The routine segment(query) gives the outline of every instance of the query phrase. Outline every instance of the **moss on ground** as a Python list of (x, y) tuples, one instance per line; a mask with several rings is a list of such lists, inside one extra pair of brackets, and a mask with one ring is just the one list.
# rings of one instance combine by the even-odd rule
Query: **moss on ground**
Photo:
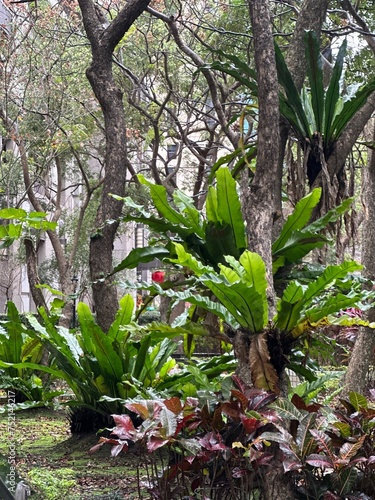
[[(137, 489), (137, 466), (140, 459), (137, 455), (130, 453), (113, 458), (110, 455), (110, 447), (104, 447), (94, 454), (89, 453), (90, 448), (99, 441), (96, 435), (79, 435), (71, 436), (69, 430), (69, 423), (65, 412), (45, 409), (36, 409), (16, 413), (16, 417), (14, 429), (14, 441), (16, 452), (17, 471), (20, 475), (31, 487), (33, 491), (31, 498), (35, 500), (59, 500), (65, 498), (70, 500), (109, 499), (140, 499), (140, 494)], [(6, 414), (0, 414), (0, 433), (4, 438), (0, 443), (0, 455), (8, 456), (9, 437), (8, 428), (8, 419)], [(145, 492), (143, 498), (150, 498)]]

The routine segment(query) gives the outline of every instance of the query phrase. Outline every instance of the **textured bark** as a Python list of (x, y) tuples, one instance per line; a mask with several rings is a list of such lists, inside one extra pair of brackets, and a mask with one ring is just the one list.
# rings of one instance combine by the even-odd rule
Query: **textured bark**
[(34, 246), (33, 241), (28, 238), (24, 238), (24, 244), (26, 255), (26, 263), (27, 269), (28, 279), (30, 290), (34, 303), (37, 308), (42, 307), (48, 309), (41, 289), (36, 287), (40, 282), (37, 269), (37, 257)]
[[(365, 169), (363, 186), (364, 186), (363, 200), (365, 217), (363, 223), (363, 239), (362, 262), (365, 267), (365, 274), (368, 279), (375, 280), (375, 262), (373, 253), (375, 238), (375, 152), (373, 149), (369, 156), (368, 168)], [(356, 341), (353, 352), (351, 356), (347, 373), (345, 379), (345, 393), (352, 391), (363, 393), (365, 389), (367, 375), (370, 367), (375, 361), (375, 333), (373, 329), (367, 328), (362, 328)], [(371, 322), (375, 321), (375, 307), (367, 311), (366, 318)], [(375, 140), (375, 122), (373, 119), (373, 140)]]
[(254, 178), (250, 188), (250, 194), (246, 217), (248, 225), (249, 248), (261, 255), (266, 265), (268, 286), (268, 297), (271, 319), (275, 312), (275, 294), (273, 285), (272, 264), (272, 229), (275, 211), (274, 201), (280, 140), (279, 131), (279, 107), (278, 84), (273, 40), (268, 2), (259, 0), (249, 0), (250, 15), (253, 29), (255, 57), (259, 94), (258, 93), (259, 113), (257, 165)]
[(297, 88), (299, 91), (301, 89), (306, 75), (307, 65), (305, 54), (305, 49), (303, 40), (306, 30), (313, 31), (317, 34), (318, 39), (320, 37), (322, 25), (324, 21), (329, 2), (329, 0), (305, 0), (302, 4), (298, 17), (292, 38), (286, 57), (286, 63), (292, 75)]
[(106, 28), (103, 24), (103, 17), (98, 11), (94, 3), (90, 0), (79, 0), (84, 26), (91, 45), (92, 55), (92, 62), (87, 71), (87, 76), (103, 113), (105, 125), (106, 146), (105, 161), (105, 174), (101, 202), (95, 220), (96, 231), (90, 242), (90, 270), (95, 308), (98, 322), (104, 331), (108, 330), (114, 319), (118, 307), (117, 292), (112, 278), (107, 277), (112, 270), (112, 256), (114, 241), (119, 223), (106, 221), (117, 221), (122, 211), (122, 203), (109, 196), (111, 193), (120, 196), (124, 196), (127, 170), (134, 173), (127, 156), (126, 139), (126, 125), (122, 93), (115, 83), (112, 68), (112, 57), (114, 49), (134, 22), (147, 7), (151, 0), (129, 0), (116, 17)]

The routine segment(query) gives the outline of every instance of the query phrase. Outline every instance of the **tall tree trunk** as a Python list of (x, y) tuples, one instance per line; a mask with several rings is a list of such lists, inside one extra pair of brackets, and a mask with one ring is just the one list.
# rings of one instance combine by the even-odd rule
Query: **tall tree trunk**
[(79, 0), (84, 26), (91, 45), (92, 55), (92, 62), (87, 71), (87, 76), (103, 113), (105, 125), (106, 146), (105, 161), (105, 175), (101, 200), (95, 220), (96, 231), (90, 242), (90, 272), (93, 285), (93, 296), (98, 322), (103, 330), (107, 332), (114, 319), (118, 307), (117, 292), (112, 278), (107, 277), (112, 270), (112, 256), (114, 241), (118, 226), (118, 220), (122, 211), (122, 202), (114, 199), (109, 194), (124, 196), (127, 169), (134, 175), (133, 170), (127, 156), (126, 140), (126, 124), (123, 103), (123, 94), (116, 85), (112, 69), (112, 58), (114, 49), (135, 21), (147, 7), (151, 0), (128, 0), (117, 16), (107, 27), (103, 20), (103, 13), (99, 12), (99, 7), (90, 0)]
[(26, 257), (26, 261), (28, 280), (31, 294), (36, 308), (43, 307), (47, 310), (48, 309), (44, 297), (42, 290), (35, 286), (40, 284), (37, 267), (37, 257), (33, 242), (31, 238), (26, 238), (23, 240), (25, 249)]
[(250, 187), (250, 193), (246, 216), (248, 227), (249, 248), (261, 255), (266, 265), (268, 288), (268, 297), (271, 319), (275, 312), (275, 296), (272, 271), (272, 230), (275, 211), (274, 198), (280, 140), (279, 129), (279, 105), (278, 84), (273, 39), (268, 1), (259, 0), (249, 0), (250, 15), (253, 29), (256, 68), (258, 85), (259, 123), (257, 132), (258, 136), (258, 148), (256, 170), (253, 181)]
[[(277, 175), (280, 139), (279, 128), (279, 106), (278, 85), (271, 20), (268, 1), (262, 0), (249, 0), (250, 17), (253, 31), (258, 87), (259, 123), (257, 132), (258, 136), (258, 149), (256, 171), (250, 189), (247, 218), (248, 224), (248, 236), (250, 249), (261, 255), (266, 265), (266, 273), (268, 284), (269, 317), (271, 321), (276, 311), (275, 302), (276, 301), (272, 271), (272, 233), (275, 210), (275, 191)], [(277, 450), (272, 465), (267, 470), (262, 493), (265, 500), (289, 500), (293, 498), (291, 485), (285, 478), (282, 467), (282, 463), (277, 454)], [(240, 338), (237, 343), (241, 345)]]
[[(363, 184), (364, 188), (363, 197), (364, 211), (363, 234), (362, 262), (365, 267), (365, 276), (371, 280), (375, 280), (375, 263), (373, 250), (375, 239), (375, 150), (370, 150), (368, 165), (364, 172), (364, 180)], [(356, 341), (353, 352), (350, 359), (347, 373), (345, 379), (345, 393), (352, 391), (363, 393), (365, 389), (367, 376), (370, 366), (374, 364), (375, 360), (375, 337), (374, 330), (369, 328), (361, 328), (360, 333)], [(371, 322), (375, 322), (375, 306), (366, 313), (366, 319)], [(373, 120), (373, 140), (375, 140), (375, 120)]]

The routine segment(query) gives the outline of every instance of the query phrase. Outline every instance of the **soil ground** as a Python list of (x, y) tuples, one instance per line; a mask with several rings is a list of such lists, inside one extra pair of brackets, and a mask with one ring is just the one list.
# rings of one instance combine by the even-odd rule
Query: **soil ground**
[[(31, 500), (56, 500), (127, 499), (150, 498), (146, 491), (139, 491), (137, 485), (137, 467), (141, 459), (136, 454), (130, 452), (114, 458), (110, 456), (110, 446), (105, 446), (95, 453), (90, 455), (89, 449), (98, 442), (98, 436), (90, 434), (70, 436), (68, 417), (65, 410), (34, 409), (16, 413), (14, 441), (16, 453), (17, 474), (32, 488)], [(6, 414), (0, 414), (0, 468), (4, 480), (9, 452), (9, 441), (8, 418)]]

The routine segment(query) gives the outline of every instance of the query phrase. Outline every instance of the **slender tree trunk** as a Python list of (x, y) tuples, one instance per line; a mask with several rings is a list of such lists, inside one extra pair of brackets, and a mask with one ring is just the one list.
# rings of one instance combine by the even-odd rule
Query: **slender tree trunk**
[(276, 181), (280, 139), (279, 130), (279, 105), (278, 84), (273, 39), (268, 1), (259, 0), (249, 0), (250, 15), (253, 29), (255, 56), (259, 94), (258, 95), (259, 111), (258, 140), (258, 150), (255, 176), (251, 185), (246, 217), (248, 225), (248, 232), (249, 246), (251, 250), (261, 255), (266, 265), (268, 288), (268, 297), (271, 319), (275, 312), (275, 294), (273, 285), (272, 264), (272, 230), (275, 211), (274, 198)]
[(84, 26), (91, 45), (92, 55), (92, 62), (87, 71), (87, 76), (103, 113), (105, 124), (106, 145), (105, 162), (105, 175), (101, 200), (96, 217), (95, 225), (96, 229), (90, 240), (90, 269), (97, 320), (103, 330), (107, 331), (114, 319), (118, 307), (117, 292), (112, 278), (108, 276), (112, 269), (112, 253), (118, 226), (118, 220), (122, 211), (122, 203), (109, 195), (113, 194), (122, 197), (125, 193), (126, 171), (134, 173), (128, 159), (126, 144), (126, 124), (122, 93), (116, 85), (112, 69), (112, 61), (113, 51), (134, 22), (147, 7), (151, 0), (128, 0), (114, 20), (107, 27), (99, 7), (90, 0), (79, 0)]
[[(254, 40), (255, 60), (259, 93), (258, 94), (259, 116), (258, 133), (258, 149), (256, 171), (250, 189), (247, 218), (248, 224), (248, 236), (250, 249), (261, 255), (265, 263), (268, 288), (269, 320), (271, 321), (276, 311), (276, 299), (273, 280), (272, 265), (272, 248), (273, 224), (275, 216), (275, 193), (277, 177), (280, 141), (279, 124), (279, 102), (278, 85), (271, 20), (268, 0), (249, 0), (249, 6)], [(264, 500), (291, 500), (293, 496), (290, 482), (287, 481), (283, 471), (278, 449), (275, 449), (275, 457), (271, 466), (267, 468), (262, 492)], [(262, 337), (268, 333), (266, 329), (264, 333), (255, 335), (251, 341), (249, 357), (252, 349), (261, 344)], [(242, 344), (241, 339), (237, 339), (237, 347)]]
[[(375, 150), (370, 150), (368, 165), (364, 172), (365, 177), (363, 182), (364, 190), (363, 196), (364, 212), (363, 233), (362, 262), (365, 267), (365, 274), (368, 279), (375, 280), (375, 262), (374, 257), (375, 227)], [(361, 328), (360, 333), (356, 341), (353, 352), (350, 359), (347, 373), (345, 379), (345, 393), (352, 391), (363, 393), (365, 389), (369, 367), (375, 363), (375, 337), (374, 330), (369, 328)], [(375, 308), (373, 307), (367, 312), (366, 317), (370, 322), (375, 322)], [(373, 140), (375, 140), (375, 120), (373, 120)]]
[(30, 290), (34, 303), (37, 308), (43, 307), (47, 310), (48, 309), (41, 289), (36, 287), (40, 282), (37, 269), (37, 257), (33, 242), (31, 238), (24, 238), (24, 244), (26, 255), (26, 265), (27, 269), (28, 279)]

